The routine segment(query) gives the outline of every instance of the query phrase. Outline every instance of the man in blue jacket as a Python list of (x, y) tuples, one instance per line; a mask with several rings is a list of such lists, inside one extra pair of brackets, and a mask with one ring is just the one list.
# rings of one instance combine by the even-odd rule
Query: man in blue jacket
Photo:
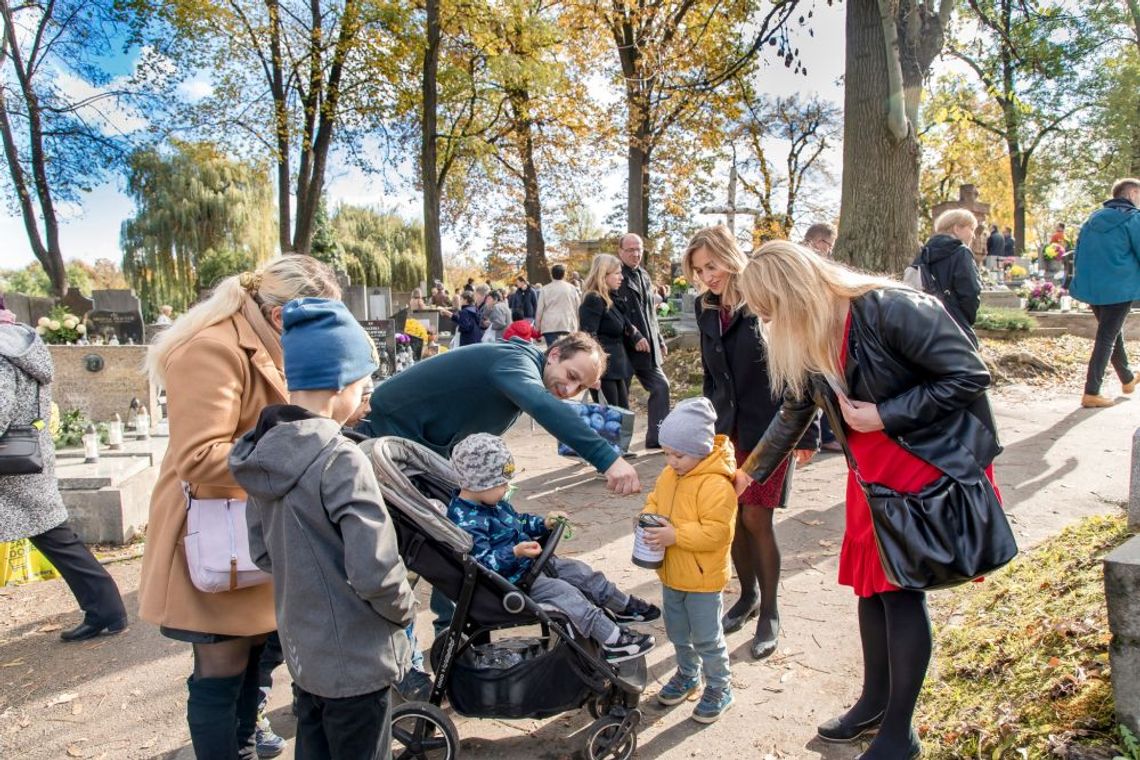
[(1089, 362), (1082, 406), (1088, 408), (1112, 407), (1116, 400), (1101, 395), (1101, 385), (1106, 366), (1110, 360), (1126, 394), (1132, 393), (1136, 386), (1136, 376), (1129, 368), (1122, 332), (1133, 301), (1140, 299), (1140, 178), (1119, 179), (1112, 188), (1112, 198), (1090, 216), (1081, 229), (1075, 255), (1075, 271), (1071, 291), (1073, 297), (1090, 304), (1098, 323), (1094, 347)]
[(454, 445), (473, 433), (503, 434), (523, 412), (605, 475), (608, 489), (622, 496), (641, 490), (637, 472), (568, 405), (561, 402), (596, 384), (604, 368), (605, 354), (592, 336), (577, 331), (561, 338), (545, 353), (523, 341), (482, 343), (453, 350), (416, 364), (379, 385), (373, 392), (367, 432), (374, 436), (392, 435), (414, 440), (449, 458)]

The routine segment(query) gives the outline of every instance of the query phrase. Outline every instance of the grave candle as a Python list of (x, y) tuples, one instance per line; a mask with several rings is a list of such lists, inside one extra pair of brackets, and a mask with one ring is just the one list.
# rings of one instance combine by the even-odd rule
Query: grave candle
[(85, 463), (98, 463), (99, 455), (98, 447), (99, 443), (99, 435), (93, 423), (89, 423), (82, 437), (82, 441), (84, 447)]
[(118, 413), (116, 413), (113, 420), (108, 423), (109, 448), (112, 450), (121, 450), (123, 442), (123, 426), (122, 421)]

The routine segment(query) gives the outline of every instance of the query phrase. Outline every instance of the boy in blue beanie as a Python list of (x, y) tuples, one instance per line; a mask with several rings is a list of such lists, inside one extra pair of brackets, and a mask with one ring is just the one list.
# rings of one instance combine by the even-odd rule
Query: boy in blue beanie
[(403, 678), (410, 650), (403, 629), (412, 619), (414, 600), (398, 551), (396, 537), (370, 463), (355, 443), (340, 433), (343, 424), (358, 409), (363, 388), (378, 365), (375, 345), (341, 302), (307, 297), (289, 302), (282, 311), (284, 366), (291, 404), (266, 407), (255, 428), (236, 442), (228, 461), (235, 478), (249, 495), (247, 517), (251, 555), (257, 565), (273, 575), (278, 630), (293, 683), (297, 758), (387, 758), (390, 744), (390, 685)]

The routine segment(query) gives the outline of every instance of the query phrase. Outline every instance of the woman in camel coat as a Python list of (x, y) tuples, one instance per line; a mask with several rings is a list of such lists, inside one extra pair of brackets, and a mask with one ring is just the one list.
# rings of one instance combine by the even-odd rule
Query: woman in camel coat
[(269, 262), (257, 272), (228, 278), (217, 286), (211, 298), (190, 310), (159, 337), (146, 358), (152, 378), (167, 389), (170, 441), (152, 497), (147, 542), (139, 594), (141, 618), (158, 625), (165, 636), (193, 644), (194, 672), (188, 681), (188, 720), (196, 757), (223, 760), (251, 756), (258, 701), (258, 660), (267, 635), (276, 629), (271, 583), (223, 593), (204, 593), (191, 584), (183, 543), (186, 533), (187, 500), (184, 482), (195, 498), (247, 498), (229, 473), (228, 458), (234, 440), (255, 425), (260, 411), (268, 405), (288, 402), (279, 337), (281, 306), (296, 297), (340, 297), (333, 272), (310, 257), (288, 255)]

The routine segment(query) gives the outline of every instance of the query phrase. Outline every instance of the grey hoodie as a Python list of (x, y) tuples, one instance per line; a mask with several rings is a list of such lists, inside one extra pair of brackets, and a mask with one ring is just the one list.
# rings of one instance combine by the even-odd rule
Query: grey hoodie
[[(53, 378), (53, 366), (49, 351), (34, 329), (24, 324), (0, 323), (0, 434), (5, 433), (11, 425), (27, 426), (37, 419), (49, 421), (51, 400), (50, 384)], [(44, 470), (38, 474), (0, 476), (0, 543), (38, 535), (63, 523), (68, 518), (54, 473), (55, 459), (51, 434), (46, 424), (39, 437)], [(37, 388), (40, 394), (37, 408)]]
[(302, 690), (328, 699), (356, 696), (380, 690), (403, 678), (410, 652), (404, 628), (413, 618), (414, 598), (397, 548), (396, 535), (366, 455), (342, 434), (336, 421), (314, 415), (297, 406), (275, 405), (263, 410), (256, 429), (239, 438), (228, 458), (233, 475), (249, 496), (247, 516), (251, 554), (255, 564), (273, 575), (277, 621), (285, 658), (294, 681)]

